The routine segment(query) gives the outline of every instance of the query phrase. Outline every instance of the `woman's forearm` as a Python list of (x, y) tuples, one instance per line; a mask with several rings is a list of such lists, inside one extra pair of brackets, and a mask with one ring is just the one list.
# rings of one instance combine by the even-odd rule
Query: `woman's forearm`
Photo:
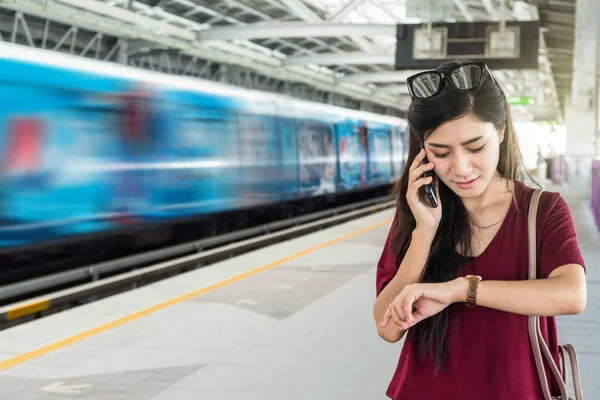
[[(476, 304), (480, 306), (523, 315), (552, 316), (574, 314), (579, 314), (585, 308), (587, 297), (585, 278), (580, 266), (574, 265), (567, 265), (556, 270), (557, 274), (553, 275), (546, 279), (515, 281), (481, 281), (478, 286)], [(457, 282), (459, 286), (457, 301), (466, 302), (468, 287), (468, 280), (460, 277)]]
[(426, 232), (422, 232), (415, 230), (412, 235), (412, 241), (402, 262), (395, 277), (389, 283), (381, 292), (376, 300), (374, 307), (374, 315), (379, 335), (388, 342), (395, 342), (401, 339), (405, 332), (399, 328), (396, 324), (389, 324), (384, 328), (380, 327), (383, 316), (391, 302), (397, 297), (405, 286), (411, 284), (418, 282), (428, 258), (431, 245), (434, 235)]

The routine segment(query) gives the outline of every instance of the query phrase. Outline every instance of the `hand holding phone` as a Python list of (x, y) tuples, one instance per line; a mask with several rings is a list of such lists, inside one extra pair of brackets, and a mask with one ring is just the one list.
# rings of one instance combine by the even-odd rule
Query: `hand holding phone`
[[(430, 207), (435, 208), (438, 206), (438, 202), (433, 180), (428, 184), (424, 185), (425, 194), (428, 201)], [(429, 177), (434, 175), (433, 171), (425, 171), (423, 175), (425, 177)], [(421, 164), (428, 164), (429, 162), (426, 155)], [(424, 150), (423, 144), (421, 142), (421, 149)]]
[(425, 232), (433, 233), (437, 232), (442, 216), (442, 204), (438, 200), (436, 193), (439, 186), (439, 180), (437, 180), (433, 171), (435, 166), (427, 160), (427, 154), (423, 148), (416, 156), (409, 167), (409, 183), (406, 195), (408, 205), (415, 219), (416, 225), (415, 229)]

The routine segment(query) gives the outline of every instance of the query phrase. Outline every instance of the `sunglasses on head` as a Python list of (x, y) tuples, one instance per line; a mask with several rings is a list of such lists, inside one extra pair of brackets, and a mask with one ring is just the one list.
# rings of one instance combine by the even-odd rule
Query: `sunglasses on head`
[(426, 99), (431, 98), (439, 94), (443, 87), (443, 83), (446, 79), (456, 90), (465, 91), (476, 89), (483, 82), (484, 72), (496, 83), (487, 66), (484, 62), (469, 62), (453, 68), (447, 72), (443, 73), (437, 70), (427, 71), (410, 76), (407, 80), (408, 87), (411, 98)]

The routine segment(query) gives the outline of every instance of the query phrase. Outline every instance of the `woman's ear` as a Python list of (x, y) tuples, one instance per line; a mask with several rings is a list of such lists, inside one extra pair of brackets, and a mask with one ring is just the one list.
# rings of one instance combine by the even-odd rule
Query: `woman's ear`
[(499, 136), (499, 143), (501, 144), (503, 141), (505, 137), (506, 125), (503, 125), (499, 130), (498, 132)]

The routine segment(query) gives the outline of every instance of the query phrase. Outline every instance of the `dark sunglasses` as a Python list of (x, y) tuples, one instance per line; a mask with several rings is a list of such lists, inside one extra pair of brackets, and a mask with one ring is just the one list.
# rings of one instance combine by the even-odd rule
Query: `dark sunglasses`
[(411, 76), (406, 80), (411, 98), (426, 99), (431, 98), (439, 94), (443, 86), (444, 79), (448, 81), (455, 89), (461, 91), (466, 91), (476, 89), (481, 83), (486, 73), (491, 78), (494, 83), (496, 83), (485, 62), (469, 62), (456, 67), (445, 73), (435, 70), (422, 72)]

